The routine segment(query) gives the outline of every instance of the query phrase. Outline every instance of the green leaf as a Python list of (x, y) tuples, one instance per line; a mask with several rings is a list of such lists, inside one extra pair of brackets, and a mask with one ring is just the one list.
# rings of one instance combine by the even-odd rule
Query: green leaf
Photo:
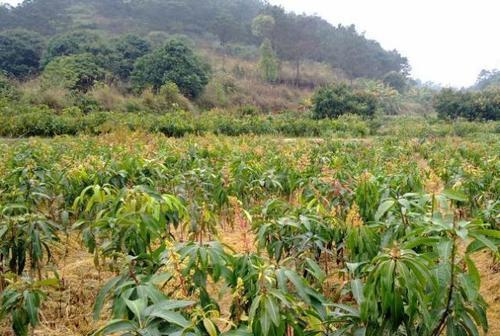
[(171, 311), (154, 311), (148, 316), (156, 317), (181, 327), (186, 328), (190, 326), (190, 322), (179, 313)]
[(317, 280), (321, 282), (324, 281), (324, 280), (326, 276), (324, 272), (318, 264), (314, 261), (309, 258), (306, 259), (308, 273), (309, 271)]
[(271, 297), (267, 296), (265, 301), (265, 305), (266, 311), (270, 316), (275, 326), (279, 326), (280, 322), (280, 318), (279, 307), (276, 301)]
[(217, 330), (215, 326), (211, 320), (207, 318), (204, 318), (203, 320), (203, 324), (205, 329), (209, 335), (210, 336), (217, 336)]
[(362, 304), (364, 300), (363, 289), (363, 284), (361, 280), (360, 279), (356, 279), (351, 281), (351, 287), (353, 295), (358, 305), (361, 305)]
[(495, 253), (498, 253), (498, 248), (494, 242), (484, 236), (483, 235), (474, 233), (473, 235), (471, 232), (471, 236), (473, 236), (476, 240), (480, 242), (485, 246)]
[(375, 215), (375, 221), (380, 221), (380, 220), (386, 213), (390, 208), (394, 206), (394, 200), (388, 200), (382, 203), (381, 203)]
[(147, 300), (144, 298), (140, 298), (135, 300), (130, 300), (126, 299), (124, 300), (127, 306), (132, 312), (139, 321), (143, 315), (143, 313), (147, 306)]
[(166, 311), (185, 308), (192, 306), (197, 302), (192, 301), (172, 300), (166, 300), (151, 306), (145, 309), (145, 315), (149, 315), (157, 311)]
[(95, 303), (93, 315), (93, 317), (95, 321), (99, 320), (100, 314), (104, 305), (104, 304), (106, 297), (111, 289), (117, 285), (122, 279), (121, 277), (115, 277), (106, 283), (106, 284), (99, 292), (96, 298)]
[(471, 277), (477, 290), (479, 290), (480, 286), (481, 279), (480, 274), (475, 264), (470, 257), (466, 255), (465, 258), (464, 257), (467, 267), (469, 276)]
[(97, 336), (103, 336), (120, 332), (131, 331), (135, 330), (136, 329), (136, 325), (130, 321), (126, 320), (113, 320), (108, 323), (108, 324), (97, 331), (92, 335)]
[(460, 191), (449, 189), (442, 191), (442, 195), (443, 195), (449, 199), (456, 201), (462, 202), (466, 202), (469, 200), (468, 199), (467, 195)]
[(28, 336), (29, 326), (28, 317), (27, 317), (25, 312), (21, 310), (15, 310), (12, 315), (12, 327), (15, 335), (18, 336)]
[(477, 231), (478, 233), (488, 237), (500, 239), (500, 230), (492, 230), (482, 229), (484, 230), (479, 230)]
[(50, 287), (59, 285), (59, 280), (56, 278), (49, 278), (51, 279), (46, 279), (38, 281), (35, 282), (34, 285), (40, 287)]
[(240, 328), (240, 329), (229, 331), (222, 334), (220, 335), (223, 336), (252, 336), (253, 334), (245, 328)]
[(408, 249), (413, 249), (420, 246), (425, 245), (432, 246), (439, 242), (439, 238), (437, 237), (432, 237), (426, 238), (420, 237), (422, 238), (416, 238), (404, 243), (401, 248)]
[(269, 331), (271, 326), (271, 323), (269, 315), (265, 314), (262, 314), (260, 317), (260, 322), (262, 330), (262, 334), (265, 335), (269, 335)]
[(262, 295), (259, 295), (252, 303), (252, 304), (249, 311), (249, 317), (251, 321), (255, 319), (255, 317), (258, 307), (259, 309), (261, 298), (262, 300)]
[(32, 292), (30, 292), (26, 290), (23, 294), (24, 296), (24, 303), (26, 311), (27, 311), (30, 322), (31, 325), (34, 326), (38, 324), (38, 309), (39, 301), (36, 294)]

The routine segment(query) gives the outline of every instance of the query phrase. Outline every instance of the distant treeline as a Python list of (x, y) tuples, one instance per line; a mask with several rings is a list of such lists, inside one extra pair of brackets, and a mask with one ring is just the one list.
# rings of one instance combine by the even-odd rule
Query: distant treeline
[(364, 35), (357, 32), (354, 26), (334, 26), (317, 16), (302, 15), (286, 12), (283, 8), (271, 5), (261, 0), (145, 0), (139, 1), (117, 0), (27, 0), (18, 6), (0, 5), (0, 30), (16, 29), (20, 28), (37, 32), (47, 37), (71, 30), (91, 29), (107, 31), (113, 34), (163, 32), (170, 34), (182, 34), (205, 39), (218, 39), (223, 46), (230, 44), (260, 45), (262, 40), (252, 33), (252, 21), (261, 14), (274, 17), (275, 25), (270, 37), (278, 57), (282, 60), (294, 62), (299, 70), (301, 62), (311, 60), (327, 63), (341, 70), (350, 78), (380, 78), (391, 71), (407, 73), (409, 69), (408, 61), (397, 52), (384, 50), (378, 42), (367, 39)]

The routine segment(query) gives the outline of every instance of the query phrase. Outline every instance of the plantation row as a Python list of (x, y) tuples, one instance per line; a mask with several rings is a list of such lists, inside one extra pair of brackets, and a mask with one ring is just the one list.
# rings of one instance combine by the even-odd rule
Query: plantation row
[[(124, 132), (99, 136), (12, 141), (0, 145), (0, 274), (2, 334), (28, 335), (29, 330), (42, 330), (40, 335), (81, 335), (89, 332), (98, 335), (397, 335), (477, 335), (488, 330), (487, 305), (479, 291), (481, 278), (473, 258), (481, 251), (488, 251), (492, 264), (498, 261), (500, 241), (499, 193), (500, 147), (497, 134), (484, 134), (478, 141), (436, 137), (421, 141), (386, 138), (357, 141), (290, 140), (267, 137), (187, 137), (179, 141), (158, 135)], [(84, 287), (96, 271), (99, 280), (87, 308), (86, 297), (74, 297), (75, 287)], [(70, 262), (80, 263), (82, 258), (91, 258), (93, 266), (76, 277), (65, 270)], [(76, 259), (70, 257), (79, 249)]]
[(281, 135), (291, 137), (308, 137), (331, 136), (361, 137), (369, 135), (416, 137), (437, 136), (471, 136), (486, 133), (500, 133), (500, 126), (499, 122), (474, 122), (460, 121), (449, 123), (434, 118), (414, 117), (399, 118), (383, 117), (367, 120), (357, 116), (343, 116), (337, 119), (314, 120), (302, 114), (288, 113), (266, 116), (239, 116), (230, 118), (222, 112), (215, 111), (195, 116), (190, 113), (172, 113), (163, 115), (151, 114), (100, 112), (85, 114), (70, 109), (60, 114), (45, 108), (33, 108), (27, 111), (20, 111), (13, 106), (4, 109), (0, 116), (0, 137), (23, 137), (34, 136), (51, 137), (59, 135), (72, 135), (83, 134), (96, 135), (124, 129), (152, 132), (174, 137), (182, 137), (189, 134), (200, 135), (211, 133), (221, 135), (235, 136), (251, 134), (260, 135)]

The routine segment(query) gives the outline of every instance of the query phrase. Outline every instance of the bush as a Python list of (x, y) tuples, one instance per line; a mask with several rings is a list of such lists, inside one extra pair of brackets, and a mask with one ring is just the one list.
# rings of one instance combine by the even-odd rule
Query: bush
[(187, 98), (184, 97), (175, 83), (169, 82), (162, 86), (157, 94), (149, 88), (143, 91), (141, 98), (142, 98), (142, 104), (151, 112), (162, 114), (168, 112), (178, 111), (179, 110), (190, 111), (195, 110)]
[(129, 78), (133, 70), (135, 61), (139, 58), (147, 54), (151, 51), (151, 46), (148, 41), (136, 35), (128, 34), (115, 41), (114, 47), (114, 51), (112, 56), (112, 60), (109, 65), (113, 73), (121, 79), (125, 80)]
[(8, 78), (0, 73), (0, 99), (15, 100), (19, 99), (19, 92), (15, 86), (10, 82)]
[(104, 42), (99, 35), (94, 32), (88, 31), (76, 31), (56, 36), (49, 41), (47, 50), (41, 63), (45, 66), (57, 58), (63, 56), (78, 55), (76, 54), (90, 53), (95, 55), (104, 52), (105, 50), (109, 53)]
[(6, 31), (0, 34), (0, 69), (10, 75), (19, 78), (26, 78), (39, 72), (41, 54), (43, 47), (42, 37), (38, 34), (33, 32), (21, 30), (14, 30), (12, 31)]
[(202, 94), (197, 101), (199, 105), (206, 108), (223, 107), (229, 107), (235, 104), (231, 99), (234, 94), (239, 91), (234, 79), (231, 75), (227, 74), (221, 74), (216, 76), (212, 77)]
[(103, 69), (99, 66), (97, 64), (95, 57), (91, 54), (81, 54), (77, 55), (58, 57), (48, 64), (42, 75), (42, 87), (62, 87), (71, 90), (86, 92), (93, 87), (96, 82), (104, 79), (105, 73)]
[(252, 105), (245, 105), (238, 108), (238, 114), (242, 116), (254, 116), (259, 114), (260, 110), (256, 106)]
[(323, 87), (316, 91), (312, 99), (313, 105), (313, 115), (316, 119), (331, 118), (337, 118), (344, 114), (355, 114), (368, 117), (373, 116), (377, 108), (377, 99), (371, 94), (360, 90), (356, 90), (345, 84), (336, 84)]
[(399, 72), (393, 71), (391, 71), (384, 76), (383, 79), (384, 84), (396, 90), (400, 93), (404, 93), (408, 88), (408, 81), (407, 77), (403, 74)]
[(176, 40), (172, 40), (166, 44), (163, 48), (156, 50), (152, 53), (138, 59), (135, 65), (132, 75), (132, 80), (136, 89), (142, 90), (148, 86), (152, 86), (156, 92), (161, 86), (169, 82), (175, 83), (183, 94), (190, 98), (198, 97), (208, 83), (208, 69), (194, 54), (192, 50), (184, 43)]
[(124, 105), (125, 99), (118, 90), (114, 87), (102, 84), (104, 85), (97, 85), (90, 90), (87, 94), (88, 98), (96, 102), (101, 109), (101, 110), (112, 111), (117, 111), (122, 110)]
[(500, 89), (492, 89), (478, 92), (462, 91), (456, 91), (452, 89), (443, 89), (440, 93), (435, 96), (434, 102), (434, 106), (440, 118), (445, 119), (451, 119), (464, 118), (470, 120), (500, 120)]

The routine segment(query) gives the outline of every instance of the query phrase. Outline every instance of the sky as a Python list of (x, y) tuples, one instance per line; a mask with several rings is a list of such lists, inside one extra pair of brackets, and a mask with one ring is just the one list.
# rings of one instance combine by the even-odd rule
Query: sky
[(274, 3), (299, 13), (317, 14), (333, 24), (355, 24), (360, 32), (364, 32), (367, 37), (379, 41), (384, 48), (397, 50), (409, 59), (413, 77), (426, 81), (431, 81), (442, 85), (460, 87), (473, 85), (480, 71), (484, 69), (500, 68), (500, 0), (494, 0), (306, 0), (270, 0)]
[[(346, 25), (355, 24), (359, 31), (365, 33), (366, 37), (377, 40), (385, 49), (396, 49), (409, 59), (413, 77), (425, 82), (430, 81), (446, 86), (462, 87), (473, 85), (481, 69), (500, 68), (500, 0), (494, 0), (291, 0), (269, 0), (273, 4), (281, 5), (286, 9), (300, 13), (317, 14), (335, 25), (339, 23)], [(22, 1), (16, 0), (0, 0), (14, 5)]]

